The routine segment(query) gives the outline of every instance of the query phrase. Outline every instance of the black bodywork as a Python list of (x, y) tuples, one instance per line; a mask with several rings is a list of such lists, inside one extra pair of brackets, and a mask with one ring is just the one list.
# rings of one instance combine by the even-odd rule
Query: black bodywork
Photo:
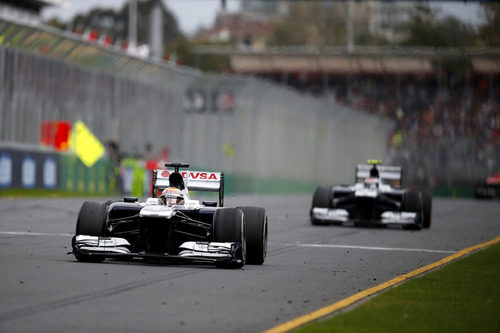
[(332, 190), (332, 208), (344, 209), (348, 211), (351, 219), (361, 223), (366, 223), (380, 220), (382, 213), (389, 211), (400, 211), (402, 206), (404, 191), (404, 189), (396, 189), (388, 193), (381, 193), (380, 191), (376, 197), (355, 197), (355, 191), (348, 188), (334, 187)]
[(474, 198), (479, 199), (500, 199), (500, 182), (495, 184), (489, 184), (487, 182), (476, 185), (474, 189)]
[[(100, 262), (107, 258), (134, 259), (142, 259), (172, 263), (204, 263), (224, 267), (239, 268), (246, 264), (263, 265), (267, 251), (267, 215), (264, 208), (249, 206), (227, 208), (223, 206), (223, 192), (224, 176), (222, 172), (186, 171), (179, 172), (179, 168), (188, 167), (186, 163), (168, 163), (164, 166), (175, 169), (156, 169), (153, 173), (153, 198), (149, 198), (144, 202), (140, 202), (134, 197), (126, 197), (121, 201), (109, 201), (104, 203), (85, 201), (78, 215), (75, 235), (72, 242), (73, 252), (78, 261), (91, 262)], [(191, 200), (189, 191), (219, 192), (219, 201), (207, 201)], [(167, 188), (176, 187), (181, 200), (171, 203), (157, 196)]]
[(177, 210), (176, 215), (169, 219), (154, 217), (140, 217), (139, 214), (142, 207), (139, 203), (114, 202), (109, 205), (107, 227), (107, 236), (125, 238), (132, 246), (131, 252), (164, 253), (175, 254), (181, 244), (188, 241), (204, 241), (208, 242), (213, 241), (213, 217), (217, 208), (208, 207), (197, 210)]

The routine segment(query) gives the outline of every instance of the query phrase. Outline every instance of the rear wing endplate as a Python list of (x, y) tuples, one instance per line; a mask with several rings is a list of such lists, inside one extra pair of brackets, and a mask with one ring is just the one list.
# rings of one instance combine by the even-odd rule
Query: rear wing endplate
[[(379, 179), (395, 182), (399, 182), (400, 185), (402, 185), (402, 168), (399, 166), (392, 166), (378, 165), (377, 168), (379, 172)], [(372, 169), (372, 165), (360, 164), (356, 166), (355, 179), (356, 182), (370, 177), (370, 170)]]
[[(182, 175), (185, 188), (191, 191), (219, 192), (219, 206), (223, 208), (224, 190), (224, 173), (220, 172), (199, 171), (179, 170), (178, 173)], [(153, 169), (152, 189), (153, 197), (158, 197), (158, 192), (170, 186), (169, 178), (172, 173), (176, 172), (176, 170), (168, 169)]]

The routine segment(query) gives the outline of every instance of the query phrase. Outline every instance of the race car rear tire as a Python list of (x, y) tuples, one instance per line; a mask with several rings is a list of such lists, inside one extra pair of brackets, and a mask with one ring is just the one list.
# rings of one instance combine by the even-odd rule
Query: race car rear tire
[(432, 194), (428, 191), (422, 191), (422, 195), (423, 213), (423, 228), (430, 228), (432, 220)]
[(268, 219), (264, 208), (256, 207), (238, 207), (243, 211), (246, 229), (246, 264), (262, 265), (265, 260), (267, 252)]
[[(96, 202), (85, 201), (80, 209), (77, 221), (75, 233), (76, 235), (105, 236), (108, 205)], [(75, 252), (75, 256), (77, 260), (87, 262), (102, 262), (105, 258), (101, 256), (89, 255), (83, 254), (79, 252)]]
[(312, 208), (332, 208), (332, 187), (327, 186), (325, 187), (316, 187), (312, 200), (312, 204), (310, 212), (311, 224), (316, 225), (323, 225), (327, 224), (326, 222), (313, 218), (312, 213)]
[(410, 190), (405, 192), (403, 196), (403, 200), (402, 211), (410, 212), (414, 212), (417, 214), (416, 223), (409, 225), (404, 225), (402, 229), (411, 230), (420, 230), (422, 227), (422, 195), (420, 191), (414, 190)]
[(213, 238), (214, 242), (232, 242), (241, 244), (241, 248), (240, 259), (244, 265), (246, 261), (246, 250), (245, 225), (244, 216), (242, 210), (238, 208), (222, 208), (215, 211), (213, 222)]

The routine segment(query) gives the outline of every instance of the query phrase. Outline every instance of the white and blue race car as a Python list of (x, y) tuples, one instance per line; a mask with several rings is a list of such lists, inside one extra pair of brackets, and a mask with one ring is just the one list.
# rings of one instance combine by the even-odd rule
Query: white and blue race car
[[(101, 203), (88, 201), (83, 203), (78, 216), (75, 235), (72, 241), (73, 253), (77, 260), (88, 262), (100, 262), (107, 258), (153, 261), (170, 263), (211, 264), (221, 267), (241, 267), (245, 264), (263, 265), (266, 256), (267, 248), (267, 215), (265, 209), (258, 207), (245, 207), (227, 208), (223, 207), (224, 191), (224, 173), (218, 172), (179, 170), (190, 166), (182, 163), (166, 163), (167, 169), (153, 170), (152, 192), (154, 196), (141, 203), (136, 197), (126, 197), (121, 201)], [(219, 193), (218, 201), (201, 201), (192, 199), (189, 191), (210, 191)]]
[(429, 228), (431, 224), (432, 196), (430, 192), (413, 189), (405, 189), (401, 187), (402, 181), (402, 169), (398, 166), (382, 166), (380, 161), (370, 159), (367, 164), (361, 164), (356, 167), (354, 185), (344, 185), (317, 187), (313, 196), (310, 212), (310, 220), (313, 225), (332, 224), (342, 224), (346, 222), (351, 222), (355, 225), (402, 225), (404, 229), (420, 230), (422, 228)]

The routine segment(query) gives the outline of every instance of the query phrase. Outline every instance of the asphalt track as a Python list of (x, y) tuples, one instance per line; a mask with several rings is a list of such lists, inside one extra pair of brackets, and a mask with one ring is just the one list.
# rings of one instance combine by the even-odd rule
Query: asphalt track
[(79, 263), (68, 253), (77, 215), (83, 199), (0, 199), (0, 332), (197, 332), (259, 332), (326, 306), (403, 274), (437, 261), (461, 249), (485, 242), (500, 235), (500, 202), (454, 199), (433, 199), (433, 225), (428, 230), (408, 231), (397, 228), (357, 228), (350, 226), (311, 226), (307, 218), (311, 196), (238, 196), (226, 198), (226, 206), (253, 205), (265, 207), (269, 216), (269, 250), (266, 262), (261, 266), (245, 266), (241, 271), (194, 266), (171, 266), (108, 261), (101, 264)]

